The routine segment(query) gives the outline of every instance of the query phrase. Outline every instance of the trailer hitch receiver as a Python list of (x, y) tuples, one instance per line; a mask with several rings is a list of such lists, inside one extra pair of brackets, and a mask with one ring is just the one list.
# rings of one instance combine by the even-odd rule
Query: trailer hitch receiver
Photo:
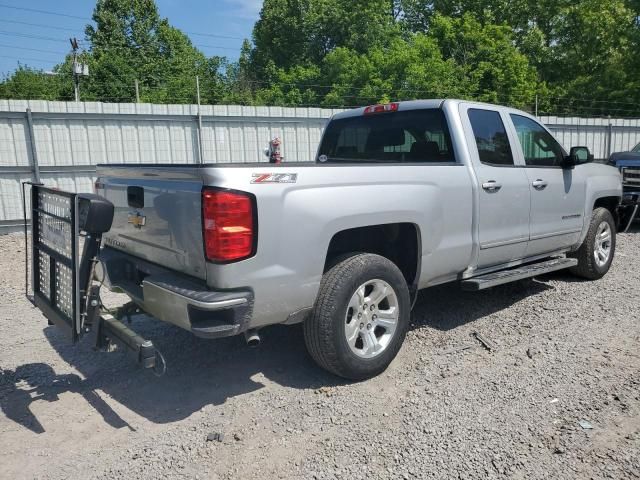
[(97, 348), (106, 348), (112, 340), (124, 346), (136, 354), (137, 362), (144, 368), (151, 368), (158, 375), (162, 375), (166, 370), (166, 364), (162, 355), (155, 347), (152, 341), (143, 338), (112, 315), (102, 313), (98, 319), (96, 331), (97, 334), (96, 343)]

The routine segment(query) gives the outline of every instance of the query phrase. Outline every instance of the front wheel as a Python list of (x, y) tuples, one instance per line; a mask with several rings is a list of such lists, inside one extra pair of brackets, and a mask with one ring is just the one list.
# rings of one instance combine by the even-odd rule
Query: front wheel
[(583, 243), (580, 247), (572, 256), (578, 260), (578, 265), (572, 268), (571, 272), (580, 277), (592, 280), (602, 278), (609, 270), (614, 257), (616, 244), (616, 229), (614, 220), (610, 211), (604, 208), (597, 208), (593, 211), (588, 233)]
[(409, 323), (410, 309), (410, 298), (406, 281), (397, 266), (385, 257), (372, 254), (357, 254), (342, 261), (330, 269), (323, 277), (315, 307), (311, 316), (304, 324), (305, 343), (310, 354), (320, 366), (337, 375), (352, 380), (361, 380), (373, 377), (384, 371), (397, 354), (404, 340)]

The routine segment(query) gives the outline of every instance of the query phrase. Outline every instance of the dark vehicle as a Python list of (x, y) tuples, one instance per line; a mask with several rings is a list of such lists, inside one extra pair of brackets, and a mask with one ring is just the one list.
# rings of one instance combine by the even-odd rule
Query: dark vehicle
[(631, 151), (625, 152), (617, 152), (612, 154), (609, 159), (609, 163), (619, 169), (622, 175), (623, 191), (622, 211), (624, 212), (621, 228), (625, 231), (630, 227), (633, 221), (639, 218), (638, 212), (640, 203), (640, 142)]

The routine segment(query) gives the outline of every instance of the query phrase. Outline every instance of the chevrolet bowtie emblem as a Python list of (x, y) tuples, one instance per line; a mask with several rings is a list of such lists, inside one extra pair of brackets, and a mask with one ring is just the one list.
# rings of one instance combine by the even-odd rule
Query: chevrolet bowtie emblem
[(135, 228), (141, 229), (146, 223), (146, 216), (143, 215), (138, 212), (134, 212), (136, 213), (129, 213), (128, 218), (128, 223), (134, 225)]

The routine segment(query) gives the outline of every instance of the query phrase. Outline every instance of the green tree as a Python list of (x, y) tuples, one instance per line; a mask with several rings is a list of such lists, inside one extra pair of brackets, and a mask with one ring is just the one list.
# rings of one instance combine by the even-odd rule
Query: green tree
[(252, 80), (251, 71), (251, 57), (252, 47), (250, 41), (246, 39), (243, 42), (239, 59), (237, 62), (230, 63), (226, 62), (220, 69), (225, 71), (224, 83), (226, 87), (225, 92), (224, 101), (228, 103), (245, 105), (254, 103), (253, 92), (256, 88), (260, 88), (263, 84), (259, 84)]
[(521, 107), (530, 106), (533, 102), (537, 87), (537, 77), (535, 69), (530, 66), (527, 58), (514, 45), (510, 27), (500, 25), (482, 24), (468, 13), (459, 18), (444, 17), (438, 14), (432, 18), (430, 34), (435, 38), (441, 49), (444, 58), (452, 61), (462, 69), (465, 82), (465, 96), (483, 101), (508, 104)]
[(135, 80), (139, 81), (141, 101), (164, 103), (172, 102), (179, 103), (194, 102), (196, 98), (195, 75), (201, 76), (207, 101), (221, 100), (223, 91), (222, 79), (219, 69), (223, 62), (221, 58), (215, 57), (208, 59), (194, 47), (188, 37), (179, 30), (171, 26), (166, 19), (160, 19), (154, 0), (98, 0), (93, 16), (95, 26), (91, 25), (86, 28), (86, 36), (91, 45), (89, 61), (92, 73), (88, 82), (88, 97), (126, 101), (135, 101)]
[(604, 2), (593, 0), (584, 0), (567, 8), (558, 27), (558, 58), (555, 82), (564, 80), (568, 96), (605, 100), (633, 100), (634, 96), (638, 100), (638, 93), (628, 89), (628, 83), (637, 79), (640, 71), (629, 69), (633, 64), (637, 65), (638, 50), (634, 44), (634, 29), (636, 29), (637, 15), (629, 8), (624, 0), (611, 0)]
[[(630, 102), (639, 100), (635, 80), (639, 78), (640, 70), (638, 63), (638, 26), (640, 15), (640, 2), (635, 0), (407, 0), (402, 0), (404, 31), (430, 31), (437, 15), (459, 18), (469, 15), (484, 25), (504, 25), (510, 28), (517, 48), (537, 71), (541, 84), (540, 91), (549, 93), (553, 98), (544, 100), (549, 108), (559, 114), (563, 111), (577, 113), (606, 113), (603, 108), (611, 110), (613, 104), (606, 106), (607, 102), (621, 101)], [(577, 98), (569, 103), (564, 97)]]
[(55, 100), (61, 99), (62, 83), (58, 75), (52, 75), (46, 74), (41, 70), (37, 70), (27, 66), (19, 64), (17, 69), (0, 83), (0, 98), (15, 99), (32, 99)]
[(391, 41), (399, 32), (394, 20), (397, 11), (393, 9), (397, 4), (388, 0), (265, 0), (258, 20), (253, 31), (254, 48), (251, 57), (253, 78), (270, 81), (276, 69), (284, 69), (307, 64), (319, 65), (327, 54), (340, 47), (348, 48), (358, 53), (365, 53), (368, 49)]
[(255, 47), (251, 53), (252, 68), (256, 77), (264, 74), (271, 64), (282, 68), (288, 68), (307, 60), (307, 41), (308, 27), (307, 16), (310, 0), (264, 0), (260, 16), (253, 29), (253, 40)]
[(507, 26), (483, 25), (467, 13), (459, 19), (435, 15), (428, 33), (411, 34), (405, 38), (395, 36), (386, 44), (374, 45), (363, 53), (353, 48), (337, 47), (327, 54), (318, 65), (311, 62), (287, 68), (275, 69), (271, 85), (258, 91), (255, 98), (259, 102), (288, 105), (305, 104), (322, 104), (326, 106), (361, 105), (383, 101), (425, 98), (459, 97), (506, 103), (516, 106), (529, 106), (533, 103), (538, 84), (535, 69), (530, 66), (525, 56), (514, 46), (510, 30)]
[[(434, 97), (459, 97), (531, 107), (537, 94), (543, 112), (563, 113), (640, 114), (640, 0), (265, 0), (253, 33), (253, 43), (244, 41), (239, 60), (232, 63), (222, 57), (205, 57), (186, 36), (159, 16), (154, 0), (97, 0), (93, 18), (95, 25), (86, 27), (87, 52), (81, 54), (81, 62), (90, 64), (91, 76), (81, 78), (81, 98), (106, 101), (135, 101), (135, 79), (139, 82), (142, 101), (162, 103), (196, 101), (195, 76), (199, 77), (202, 102), (211, 103), (302, 105), (358, 105), (388, 100)], [(33, 69), (23, 66), (0, 83), (0, 96), (12, 98), (74, 98), (70, 56), (55, 68), (58, 77), (45, 77)]]

